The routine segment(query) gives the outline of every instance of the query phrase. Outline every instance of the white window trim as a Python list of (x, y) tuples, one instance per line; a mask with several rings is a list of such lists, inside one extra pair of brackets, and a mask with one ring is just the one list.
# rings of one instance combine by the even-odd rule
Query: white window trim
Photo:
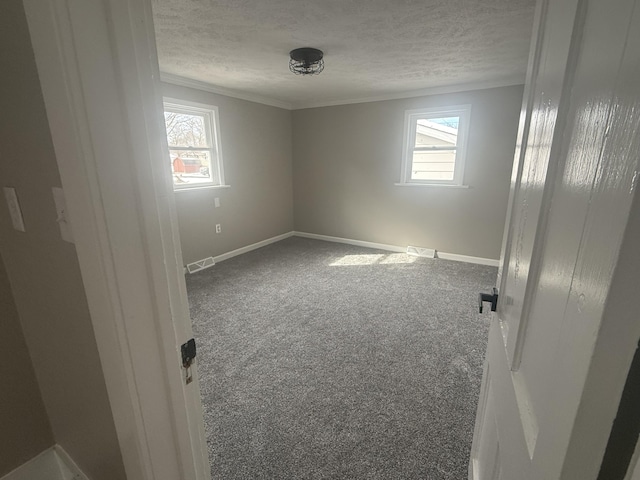
[[(219, 182), (216, 183), (212, 180), (208, 182), (200, 182), (195, 184), (179, 185), (173, 185), (174, 191), (181, 191), (208, 188), (224, 188), (229, 186), (225, 183), (224, 174), (224, 167), (220, 129), (220, 125), (218, 107), (213, 105), (204, 104), (176, 98), (163, 97), (163, 107), (165, 111), (168, 109), (181, 111), (185, 113), (195, 113), (204, 114), (209, 134), (212, 141), (212, 146), (207, 150), (212, 150), (211, 158), (213, 158), (213, 151), (216, 151), (216, 166), (210, 165), (210, 168), (215, 168)], [(170, 150), (173, 147), (169, 146)]]
[[(471, 104), (426, 108), (405, 111), (404, 134), (402, 159), (400, 181), (396, 186), (414, 186), (467, 187), (463, 183), (467, 149), (467, 143), (471, 112)], [(416, 121), (421, 118), (429, 118), (449, 116), (455, 115), (460, 117), (460, 123), (458, 134), (453, 180), (417, 180), (411, 179), (411, 172), (416, 131)]]

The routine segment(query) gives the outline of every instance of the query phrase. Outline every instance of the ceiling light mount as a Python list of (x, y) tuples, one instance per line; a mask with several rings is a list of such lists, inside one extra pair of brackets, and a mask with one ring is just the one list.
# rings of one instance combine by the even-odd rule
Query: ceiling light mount
[(292, 50), (290, 53), (289, 70), (297, 75), (316, 75), (322, 72), (324, 68), (323, 52), (318, 49), (307, 47)]

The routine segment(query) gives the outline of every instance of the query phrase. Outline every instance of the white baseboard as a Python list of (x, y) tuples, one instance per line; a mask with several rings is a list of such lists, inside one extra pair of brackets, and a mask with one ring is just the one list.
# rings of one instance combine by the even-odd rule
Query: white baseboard
[(406, 247), (402, 247), (391, 245), (358, 240), (344, 238), (324, 235), (303, 232), (293, 231), (294, 236), (327, 241), (338, 243), (348, 244), (358, 246), (369, 248), (373, 248), (388, 251), (404, 253), (406, 252)]
[(458, 254), (448, 253), (437, 251), (437, 258), (462, 262), (472, 263), (477, 264), (498, 267), (500, 262), (496, 259), (491, 259), (480, 257), (470, 256)]
[[(405, 253), (407, 249), (406, 247), (384, 244), (324, 235), (295, 231), (291, 233), (295, 236), (333, 242), (378, 249), (388, 251)], [(437, 258), (462, 262), (478, 264), (497, 267), (499, 266), (499, 260), (479, 257), (448, 253), (437, 251)]]
[(473, 459), (470, 463), (468, 480), (480, 480), (479, 474), (479, 470), (477, 464), (477, 459)]
[(54, 445), (36, 456), (6, 475), (0, 478), (0, 480), (89, 480), (87, 476), (82, 472), (76, 464), (62, 447), (58, 445)]
[(213, 257), (215, 263), (221, 262), (231, 258), (268, 245), (290, 237), (294, 235), (294, 232), (287, 232), (287, 233), (276, 236), (232, 251)]
[[(407, 247), (385, 244), (325, 235), (295, 231), (291, 231), (235, 250), (213, 257), (214, 262), (217, 263), (282, 240), (293, 236), (321, 240), (358, 246), (394, 252), (404, 253), (407, 251)], [(497, 267), (499, 264), (499, 260), (437, 251), (437, 257), (443, 259), (484, 265)]]

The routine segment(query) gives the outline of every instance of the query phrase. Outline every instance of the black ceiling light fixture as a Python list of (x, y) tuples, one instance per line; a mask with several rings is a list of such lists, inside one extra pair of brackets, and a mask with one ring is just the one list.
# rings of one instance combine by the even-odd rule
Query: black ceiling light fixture
[(316, 75), (322, 72), (324, 68), (323, 52), (317, 49), (308, 47), (293, 49), (290, 53), (290, 58), (289, 65), (290, 71), (297, 75)]

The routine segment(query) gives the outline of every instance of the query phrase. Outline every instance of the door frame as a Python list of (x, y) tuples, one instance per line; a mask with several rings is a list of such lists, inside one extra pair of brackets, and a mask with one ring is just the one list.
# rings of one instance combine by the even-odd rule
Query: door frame
[(167, 150), (162, 121), (162, 99), (150, 0), (23, 0), (70, 222), (127, 479), (163, 479), (210, 480), (210, 474), (197, 372), (193, 367), (194, 382), (186, 386), (178, 346), (192, 336), (175, 206), (169, 173), (161, 160)]

